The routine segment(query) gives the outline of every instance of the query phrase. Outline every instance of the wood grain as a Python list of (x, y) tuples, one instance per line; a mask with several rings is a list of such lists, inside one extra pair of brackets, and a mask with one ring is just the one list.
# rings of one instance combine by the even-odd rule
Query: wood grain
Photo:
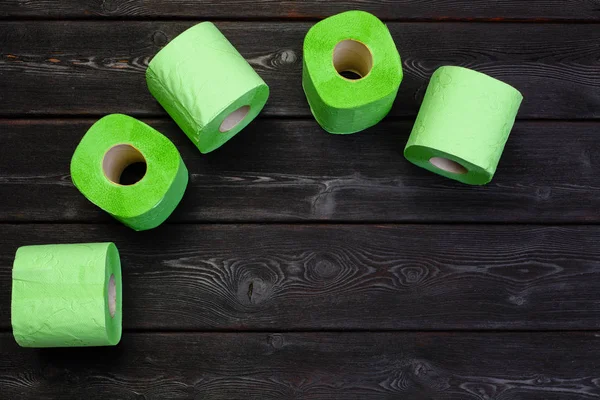
[(2, 229), (4, 239), (0, 245), (0, 305), (0, 328), (10, 328), (9, 310), (12, 261), (17, 248), (21, 245), (115, 241), (122, 256), (124, 290), (124, 326), (126, 330), (414, 330), (451, 329), (455, 330), (600, 329), (600, 246), (600, 227), (590, 226), (565, 227), (464, 225), (191, 225), (165, 226), (149, 232), (136, 233), (123, 226), (98, 224), (90, 225), (4, 225)]
[[(159, 116), (166, 115), (147, 90), (144, 75), (147, 63), (161, 47), (196, 22), (166, 21), (91, 22), (87, 21), (55, 22), (0, 22), (0, 41), (3, 45), (0, 55), (0, 115), (102, 115), (113, 111), (141, 116)], [(405, 77), (391, 115), (398, 117), (415, 117), (430, 76), (441, 65), (462, 65), (491, 75), (517, 87), (526, 96), (518, 118), (571, 119), (600, 118), (600, 28), (595, 24), (390, 23), (389, 27), (403, 58)], [(312, 24), (304, 22), (218, 22), (218, 26), (270, 85), (272, 95), (262, 115), (311, 117), (301, 85), (302, 47), (304, 36)]]
[[(324, 133), (314, 121), (286, 120), (258, 120), (219, 150), (203, 157), (172, 120), (145, 120), (172, 140), (180, 151), (190, 173), (190, 182), (184, 199), (168, 222), (354, 221), (359, 222), (465, 222), (600, 223), (600, 178), (598, 174), (600, 147), (600, 122), (559, 123), (549, 122), (518, 122), (513, 131), (494, 180), (485, 187), (466, 186), (416, 167), (404, 159), (402, 152), (412, 127), (412, 122), (392, 121), (384, 122), (364, 133), (344, 137)], [(0, 221), (17, 222), (96, 222), (117, 223), (81, 195), (72, 184), (69, 173), (70, 158), (81, 137), (93, 123), (93, 119), (68, 119), (64, 120), (0, 120), (0, 194), (2, 198)]]
[(595, 0), (548, 0), (540, 1), (502, 0), (491, 3), (487, 0), (357, 0), (335, 1), (313, 0), (289, 0), (285, 1), (273, 0), (182, 0), (3, 0), (0, 6), (0, 17), (93, 18), (104, 17), (139, 17), (218, 18), (238, 19), (259, 18), (295, 19), (304, 18), (321, 18), (351, 9), (358, 9), (371, 12), (386, 20), (481, 20), (488, 21), (521, 20), (538, 22), (555, 21), (600, 21), (600, 4)]
[(350, 399), (523, 400), (584, 400), (600, 398), (599, 333), (521, 333), (517, 334), (473, 333), (441, 333), (317, 333), (187, 334), (181, 333), (147, 334), (136, 333), (126, 334), (117, 348), (50, 349), (39, 350), (18, 348), (10, 334), (0, 334), (0, 388), (7, 399), (147, 399), (311, 399), (315, 400)]
[[(600, 0), (282, 0), (1, 0), (0, 7), (0, 399), (93, 399), (242, 399), (579, 400), (600, 399), (600, 301), (600, 180), (599, 175), (600, 93)], [(124, 338), (117, 348), (19, 349), (10, 334), (11, 272), (15, 250), (24, 244), (114, 241), (121, 251), (124, 285)], [(143, 77), (149, 61), (159, 49), (194, 23), (212, 19), (271, 86), (271, 98), (259, 120), (221, 149), (203, 157), (149, 94)], [(319, 19), (348, 9), (364, 9), (386, 20), (402, 56), (405, 78), (390, 118), (365, 133), (343, 137), (325, 134), (312, 119), (301, 87), (302, 43), (307, 30)], [(494, 181), (482, 188), (461, 185), (412, 166), (401, 155), (432, 72), (441, 65), (460, 65), (489, 74), (517, 87), (526, 97)], [(183, 201), (166, 225), (150, 232), (134, 233), (93, 206), (71, 185), (69, 162), (78, 141), (97, 117), (114, 111), (140, 117), (174, 141), (190, 170), (190, 184)]]

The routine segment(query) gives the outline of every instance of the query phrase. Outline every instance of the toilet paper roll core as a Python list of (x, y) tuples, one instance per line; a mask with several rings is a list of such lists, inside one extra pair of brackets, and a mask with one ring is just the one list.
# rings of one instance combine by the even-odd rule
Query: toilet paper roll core
[(436, 167), (450, 173), (457, 174), (464, 174), (468, 172), (466, 168), (459, 163), (444, 157), (433, 157), (428, 161)]
[[(105, 154), (103, 160), (103, 170), (105, 177), (115, 184), (119, 185), (128, 186), (120, 183), (120, 179), (123, 172), (130, 165), (137, 163), (142, 163), (146, 164), (146, 160), (142, 153), (136, 148), (130, 144), (117, 144), (109, 149)], [(144, 177), (142, 176), (133, 184), (137, 183)]]
[(248, 104), (237, 109), (231, 113), (224, 119), (219, 128), (220, 133), (226, 133), (234, 128), (244, 120), (248, 114), (250, 110), (250, 106)]
[[(359, 41), (350, 39), (339, 42), (336, 46), (333, 53), (333, 64), (335, 69), (343, 78), (351, 80), (360, 80), (368, 76), (373, 66), (373, 57), (371, 52), (366, 45)], [(355, 79), (349, 78), (343, 74), (348, 72), (355, 74), (359, 77)]]
[(115, 279), (114, 274), (111, 274), (109, 279), (108, 288), (108, 299), (109, 313), (112, 319), (113, 318), (114, 318), (117, 307), (117, 296), (116, 283)]

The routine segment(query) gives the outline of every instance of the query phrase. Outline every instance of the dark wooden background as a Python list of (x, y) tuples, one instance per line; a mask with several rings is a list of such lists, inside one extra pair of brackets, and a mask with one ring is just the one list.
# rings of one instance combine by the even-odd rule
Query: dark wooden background
[[(294, 0), (1, 0), (0, 5), (0, 399), (376, 399), (559, 400), (600, 399), (600, 0)], [(121, 251), (124, 283), (124, 336), (115, 348), (31, 350), (18, 348), (12, 337), (10, 323), (11, 268), (16, 249), (23, 244), (114, 241)], [(273, 93), (261, 117), (224, 147), (203, 157), (148, 93), (143, 73), (152, 56), (179, 33), (202, 20), (213, 20), (268, 83)], [(345, 137), (325, 134), (312, 119), (301, 88), (302, 41), (309, 27), (321, 18), (349, 9), (371, 11), (387, 22), (403, 59), (405, 77), (393, 111), (384, 122), (365, 132)], [(445, 64), (468, 66), (510, 83), (523, 92), (525, 100), (494, 181), (485, 187), (470, 187), (433, 175), (408, 163), (401, 154), (432, 71)], [(68, 162), (80, 138), (98, 117), (115, 112), (126, 113), (146, 121), (173, 140), (190, 170), (190, 184), (183, 202), (163, 227), (136, 234), (91, 205), (71, 184)]]

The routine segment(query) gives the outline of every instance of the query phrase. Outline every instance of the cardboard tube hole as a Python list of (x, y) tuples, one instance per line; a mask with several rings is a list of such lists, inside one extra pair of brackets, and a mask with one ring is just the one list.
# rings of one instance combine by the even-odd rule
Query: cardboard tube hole
[(117, 303), (116, 294), (117, 291), (116, 288), (116, 284), (114, 274), (111, 274), (108, 285), (108, 300), (109, 312), (112, 319), (115, 315)]
[(464, 174), (468, 172), (466, 168), (457, 162), (446, 158), (440, 157), (433, 157), (428, 161), (432, 164), (438, 168), (447, 172), (455, 174)]
[(239, 108), (231, 113), (224, 119), (219, 128), (220, 132), (224, 133), (229, 131), (239, 124), (246, 116), (250, 110), (250, 106), (246, 105)]
[(373, 66), (373, 58), (371, 53), (367, 46), (360, 42), (353, 40), (343, 40), (336, 45), (333, 54), (333, 63), (334, 67), (339, 74), (348, 79), (361, 79), (369, 74)]
[[(146, 164), (146, 161), (141, 152), (134, 147), (128, 144), (120, 144), (114, 146), (106, 152), (103, 161), (103, 171), (106, 177), (112, 182), (116, 184), (121, 184), (121, 177), (124, 170), (133, 163), (141, 163)], [(133, 182), (127, 184), (134, 184), (141, 180), (144, 175), (143, 175)]]

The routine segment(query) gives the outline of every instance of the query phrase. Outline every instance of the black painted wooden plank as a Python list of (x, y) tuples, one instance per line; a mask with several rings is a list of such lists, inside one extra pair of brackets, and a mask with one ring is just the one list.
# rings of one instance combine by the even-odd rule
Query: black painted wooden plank
[(6, 399), (62, 399), (223, 399), (400, 399), (475, 400), (487, 399), (516, 400), (580, 400), (600, 398), (598, 362), (600, 355), (597, 333), (521, 333), (517, 334), (475, 333), (416, 333), (262, 333), (242, 334), (204, 333), (127, 334), (117, 348), (49, 349), (39, 350), (18, 348), (9, 334), (0, 334), (0, 388)]
[[(166, 43), (195, 22), (143, 22), (91, 22), (87, 21), (53, 22), (0, 22), (0, 90), (0, 115), (28, 114), (35, 115), (77, 114), (98, 115), (110, 112), (118, 112), (149, 116), (164, 115), (163, 111), (147, 90), (144, 74), (149, 59)], [(600, 27), (592, 24), (389, 23), (390, 28), (403, 57), (405, 77), (391, 116), (414, 117), (432, 73), (439, 65), (451, 64), (466, 66), (489, 74), (516, 86), (526, 96), (518, 118), (573, 119), (600, 118)], [(306, 22), (288, 23), (219, 22), (218, 25), (271, 86), (272, 95), (263, 115), (293, 116), (311, 116), (301, 86), (301, 50), (303, 39), (311, 24)]]
[(312, 0), (124, 0), (3, 0), (0, 6), (0, 17), (67, 17), (86, 18), (109, 17), (165, 17), (242, 19), (251, 18), (322, 18), (340, 12), (352, 9), (358, 9), (371, 12), (386, 20), (489, 20), (496, 21), (509, 20), (548, 21), (557, 20), (596, 21), (600, 20), (600, 6), (596, 0), (535, 0), (531, 1), (513, 0), (503, 0), (491, 2), (487, 0), (356, 0), (334, 1)]
[(9, 310), (12, 261), (17, 247), (34, 244), (114, 241), (121, 251), (124, 282), (124, 329), (193, 330), (432, 330), (521, 330), (600, 329), (600, 228), (592, 226), (551, 227), (531, 226), (481, 225), (167, 225), (150, 232), (136, 233), (123, 226), (98, 224), (90, 225), (65, 224), (11, 225), (3, 224), (0, 248), (0, 328), (10, 328)]
[[(354, 221), (399, 222), (467, 222), (600, 223), (600, 177), (597, 172), (600, 165), (600, 122), (518, 122), (507, 145), (495, 178), (489, 185), (481, 187), (467, 186), (420, 169), (404, 159), (402, 152), (412, 126), (410, 121), (384, 122), (366, 132), (348, 136), (331, 135), (321, 130), (313, 120), (258, 120), (220, 149), (204, 157), (170, 119), (146, 121), (175, 141), (190, 172), (190, 184), (182, 202), (168, 222)], [(111, 218), (85, 199), (71, 184), (69, 169), (71, 156), (81, 137), (95, 120), (0, 120), (0, 195), (2, 199), (0, 221), (25, 222), (41, 221), (114, 222)]]

